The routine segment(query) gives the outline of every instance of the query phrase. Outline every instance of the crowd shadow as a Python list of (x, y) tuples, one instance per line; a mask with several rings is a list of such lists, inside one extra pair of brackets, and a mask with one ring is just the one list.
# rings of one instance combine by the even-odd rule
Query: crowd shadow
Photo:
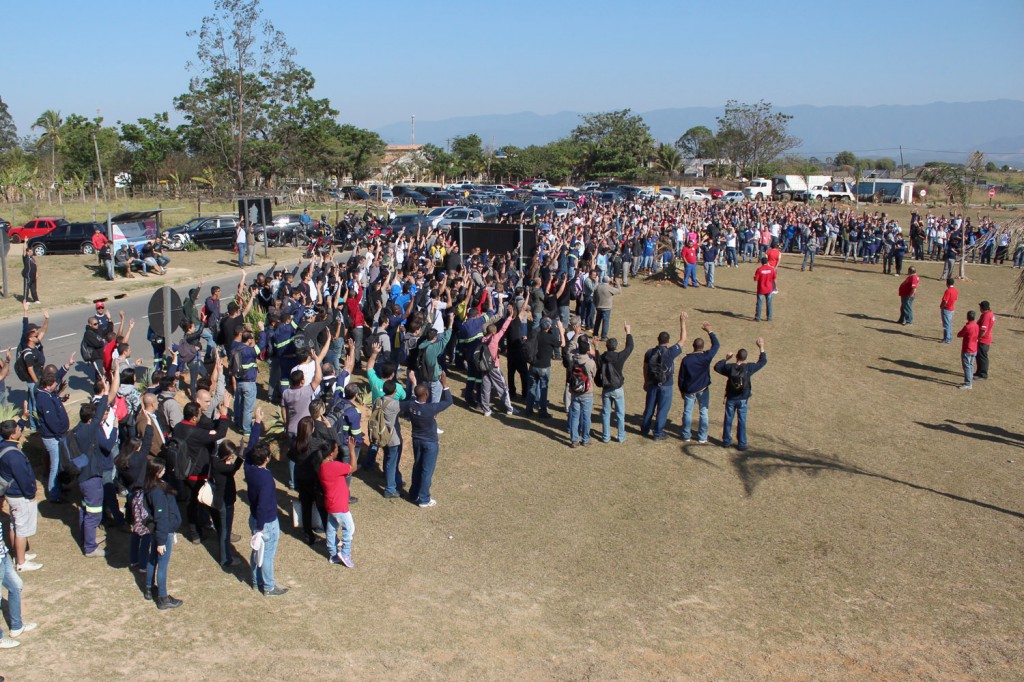
[(911, 360), (901, 359), (895, 359), (879, 357), (879, 360), (892, 363), (908, 369), (912, 369), (925, 371), (929, 371), (941, 374), (947, 374), (956, 376), (960, 376), (959, 372), (953, 371), (946, 368), (940, 368), (915, 362)]
[(932, 494), (952, 501), (985, 509), (1024, 520), (1024, 512), (1018, 511), (877, 472), (844, 462), (837, 456), (796, 448), (781, 440), (769, 437), (767, 442), (774, 443), (775, 447), (754, 447), (742, 452), (736, 452), (730, 456), (730, 462), (741, 482), (747, 497), (752, 497), (760, 483), (781, 474), (799, 474), (813, 477), (825, 474), (837, 474), (865, 477)]
[(719, 315), (735, 319), (750, 321), (754, 319), (752, 315), (747, 315), (728, 310), (719, 310), (695, 309), (695, 311), (708, 315)]
[(891, 319), (871, 316), (861, 313), (846, 313), (837, 311), (835, 314), (858, 320), (879, 322), (886, 323), (896, 323)]
[(929, 341), (935, 341), (938, 340), (934, 337), (925, 336), (904, 331), (900, 329), (892, 329), (873, 327), (865, 325), (865, 328), (874, 330), (884, 334), (895, 335), (899, 335), (915, 339)]
[(949, 381), (935, 377), (922, 375), (896, 369), (870, 366), (866, 368), (886, 374), (908, 378), (950, 386), (957, 386), (961, 383), (957, 381)]
[(918, 421), (914, 422), (924, 428), (979, 440), (1012, 447), (1024, 448), (1024, 436), (1012, 433), (998, 427), (976, 423), (967, 423), (947, 420), (943, 422), (934, 424)]

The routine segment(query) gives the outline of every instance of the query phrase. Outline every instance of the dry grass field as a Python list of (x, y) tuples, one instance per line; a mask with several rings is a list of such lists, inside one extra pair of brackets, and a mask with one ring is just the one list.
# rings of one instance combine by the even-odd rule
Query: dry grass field
[[(814, 272), (801, 273), (792, 256), (783, 260), (773, 323), (753, 323), (752, 266), (718, 271), (715, 291), (636, 281), (614, 304), (612, 329), (631, 323), (638, 348), (627, 366), (627, 442), (569, 450), (560, 398), (548, 423), (468, 411), (460, 401), (440, 418), (443, 434), (432, 509), (382, 498), (380, 480), (373, 475), (354, 481), (355, 570), (328, 565), (322, 545), (310, 549), (284, 517), (276, 578), (291, 591), (281, 599), (265, 599), (246, 586), (247, 568), (225, 574), (216, 565), (215, 543), (176, 545), (170, 569), (170, 593), (186, 601), (181, 609), (161, 613), (141, 597), (138, 579), (127, 571), (127, 535), (108, 533), (106, 561), (84, 560), (72, 536), (75, 509), (42, 504), (40, 532), (32, 544), (46, 568), (24, 576), (24, 614), (41, 627), (0, 657), (0, 672), (12, 680), (100, 679), (398, 679), (1007, 680), (1024, 678), (1024, 498), (1024, 426), (1019, 405), (1024, 323), (1010, 311), (1013, 270), (970, 266), (954, 322), (958, 330), (967, 310), (988, 298), (997, 314), (990, 379), (960, 392), (958, 345), (939, 345), (939, 264), (925, 263), (913, 327), (898, 327), (897, 278), (880, 275), (880, 266), (854, 266), (823, 258)], [(641, 355), (663, 328), (676, 335), (678, 311), (689, 311), (691, 338), (707, 320), (721, 337), (723, 355), (765, 337), (770, 364), (753, 378), (748, 452), (720, 448), (723, 380), (713, 380), (710, 445), (682, 444), (679, 435), (682, 400), (675, 396), (667, 441), (656, 443), (639, 437)], [(247, 538), (247, 507), (239, 500), (234, 529)], [(291, 508), (291, 494), (279, 485), (281, 511)]]

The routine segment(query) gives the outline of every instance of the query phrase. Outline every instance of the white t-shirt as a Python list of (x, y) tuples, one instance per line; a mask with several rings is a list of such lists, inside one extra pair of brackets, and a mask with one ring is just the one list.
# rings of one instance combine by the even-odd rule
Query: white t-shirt
[(236, 243), (241, 244), (246, 243), (246, 229), (242, 226), (240, 224), (236, 231)]

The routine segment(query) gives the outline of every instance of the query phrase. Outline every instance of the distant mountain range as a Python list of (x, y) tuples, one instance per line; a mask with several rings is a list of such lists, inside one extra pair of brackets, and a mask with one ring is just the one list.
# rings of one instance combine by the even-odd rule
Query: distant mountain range
[[(862, 157), (889, 157), (898, 161), (900, 144), (905, 162), (918, 163), (930, 160), (963, 161), (971, 150), (982, 150), (992, 162), (1024, 167), (1024, 101), (1002, 99), (989, 101), (957, 103), (939, 102), (922, 105), (840, 106), (817, 106), (801, 105), (778, 108), (782, 112), (793, 116), (789, 130), (803, 142), (793, 153), (825, 159), (842, 150), (849, 150)], [(444, 146), (449, 138), (476, 133), (487, 144), (500, 148), (505, 145), (524, 146), (547, 143), (567, 135), (579, 124), (581, 112), (566, 112), (544, 115), (528, 112), (458, 117), (435, 121), (416, 121), (416, 142)], [(704, 125), (714, 130), (722, 107), (685, 107), (640, 112), (657, 141), (671, 143), (692, 126)], [(381, 127), (376, 130), (388, 143), (410, 143), (410, 123), (404, 122)]]

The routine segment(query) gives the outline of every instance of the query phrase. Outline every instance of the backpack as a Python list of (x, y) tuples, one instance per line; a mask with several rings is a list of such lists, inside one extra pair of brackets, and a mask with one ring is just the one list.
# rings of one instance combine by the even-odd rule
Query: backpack
[(160, 455), (165, 461), (175, 477), (180, 481), (186, 479), (191, 476), (195, 468), (195, 462), (189, 454), (187, 445), (182, 439), (173, 437), (166, 440), (161, 451)]
[(16, 376), (21, 380), (25, 382), (30, 382), (31, 378), (28, 373), (27, 363), (25, 357), (27, 353), (32, 353), (32, 348), (26, 347), (19, 350), (14, 365)]
[(481, 342), (477, 345), (472, 354), (472, 365), (481, 375), (486, 374), (496, 366), (487, 345)]
[(417, 347), (417, 355), (414, 369), (418, 382), (428, 381), (432, 381), (433, 372), (433, 368), (430, 363), (424, 348), (422, 347)]
[(582, 395), (590, 391), (590, 378), (584, 365), (578, 361), (574, 361), (569, 376), (568, 385), (570, 393), (574, 395)]
[[(0, 497), (4, 496), (14, 481), (1, 477), (0, 476)], [(17, 449), (16, 445), (5, 443), (3, 449), (0, 449), (0, 460), (2, 460), (3, 456), (12, 449)]]
[(529, 334), (524, 344), (522, 351), (524, 360), (531, 365), (536, 361), (538, 350), (538, 333)]
[(649, 380), (658, 385), (662, 385), (668, 382), (671, 375), (672, 367), (667, 360), (667, 352), (664, 346), (657, 346), (653, 351), (648, 358), (647, 371)]
[(86, 343), (84, 337), (80, 345), (80, 355), (82, 360), (89, 362), (91, 362), (96, 359), (94, 354), (96, 349)]
[(231, 352), (229, 364), (229, 375), (236, 380), (242, 380), (244, 376), (245, 371), (242, 367), (243, 363), (241, 357), (241, 347)]
[(374, 404), (368, 422), (368, 436), (370, 444), (380, 447), (387, 447), (393, 435), (394, 430), (391, 424), (389, 424), (385, 416), (384, 408), (387, 397), (381, 397)]
[(63, 485), (78, 479), (84, 468), (88, 466), (90, 461), (90, 455), (97, 446), (94, 440), (87, 452), (82, 453), (76, 436), (77, 428), (68, 433), (66, 440), (67, 448), (60, 448), (59, 469), (58, 477)]
[(624, 378), (620, 372), (611, 361), (610, 361), (603, 355), (599, 374), (600, 380), (595, 382), (607, 390), (614, 390), (620, 388), (624, 383)]
[(727, 389), (729, 394), (734, 395), (741, 395), (745, 394), (749, 383), (749, 375), (746, 371), (743, 365), (735, 364), (731, 368), (728, 376)]
[(128, 417), (129, 411), (128, 404), (125, 396), (119, 393), (115, 396), (114, 403), (114, 413), (115, 417), (119, 423), (126, 419)]
[(132, 494), (130, 503), (132, 515), (132, 529), (133, 533), (140, 536), (147, 535), (155, 530), (155, 519), (150, 511), (144, 491), (138, 490)]

